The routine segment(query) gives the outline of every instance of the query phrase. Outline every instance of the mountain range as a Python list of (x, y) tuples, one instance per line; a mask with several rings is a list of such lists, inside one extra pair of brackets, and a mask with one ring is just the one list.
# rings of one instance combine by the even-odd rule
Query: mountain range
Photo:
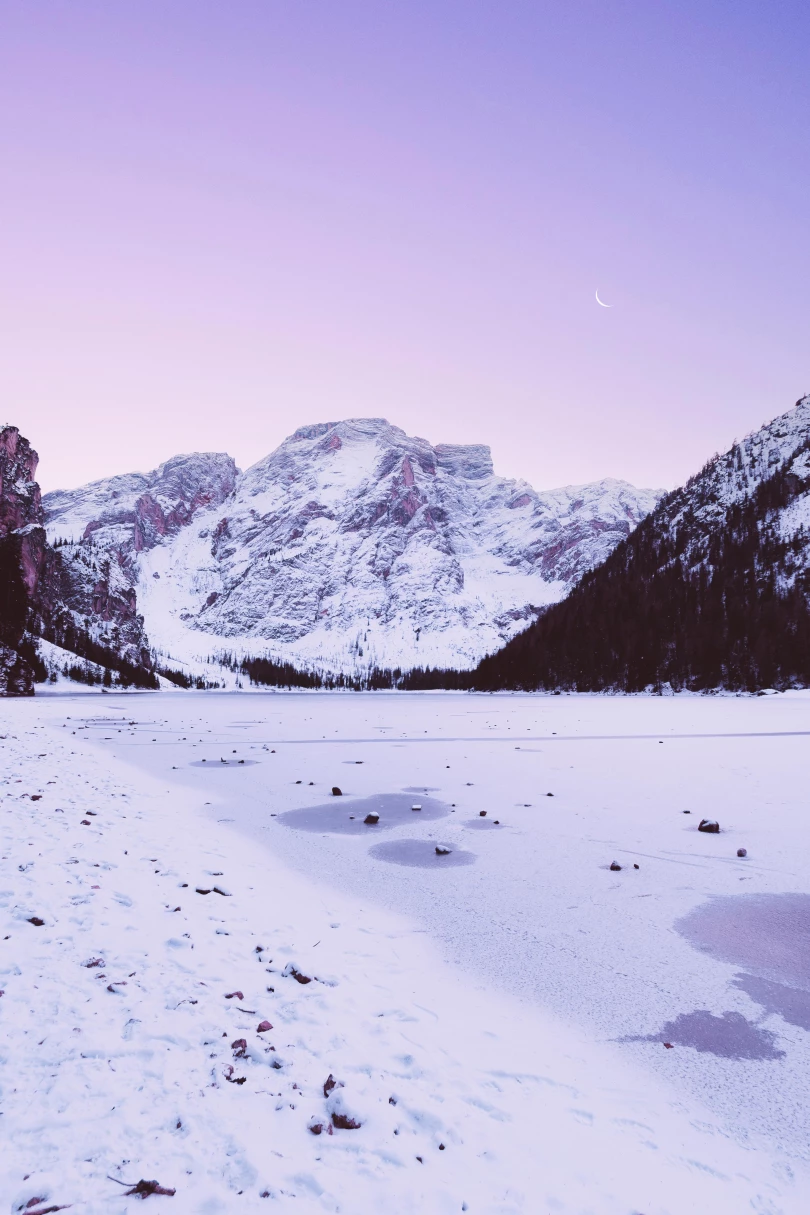
[(177, 662), (197, 673), (212, 654), (267, 655), (303, 666), (337, 673), (441, 663), (470, 667), (530, 623), (545, 606), (562, 598), (587, 570), (600, 563), (655, 505), (661, 494), (612, 480), (545, 492), (495, 474), (487, 446), (431, 445), (380, 419), (353, 419), (301, 427), (268, 456), (241, 474), (227, 454), (177, 456), (152, 473), (114, 477), (77, 489), (43, 496), (44, 521), (50, 541), (59, 547), (77, 599), (93, 600), (95, 627), (120, 614), (119, 604), (135, 601), (149, 645), (164, 663)]
[(428, 444), (382, 419), (351, 419), (302, 427), (245, 473), (224, 452), (175, 456), (152, 472), (117, 476), (41, 497), (35, 479), (37, 455), (15, 427), (0, 427), (0, 691), (30, 691), (33, 679), (57, 672), (110, 684), (216, 686), (225, 667), (267, 682), (347, 681), (351, 684), (637, 690), (646, 687), (752, 687), (810, 681), (808, 602), (810, 582), (810, 397), (714, 459), (682, 487), (667, 494), (612, 480), (548, 491), (496, 475), (487, 446)]

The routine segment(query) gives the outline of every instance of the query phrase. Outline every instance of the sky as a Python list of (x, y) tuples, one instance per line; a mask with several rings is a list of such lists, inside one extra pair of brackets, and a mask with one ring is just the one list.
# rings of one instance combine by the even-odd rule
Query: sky
[(377, 415), (433, 442), (488, 443), (498, 471), (544, 488), (614, 476), (654, 488), (677, 485), (721, 449), (810, 392), (810, 72), (810, 8), (804, 0), (286, 0), (48, 0), (0, 0), (0, 420), (17, 425), (40, 452), (40, 482), (46, 490), (155, 465), (179, 451), (225, 450), (247, 468), (302, 424)]

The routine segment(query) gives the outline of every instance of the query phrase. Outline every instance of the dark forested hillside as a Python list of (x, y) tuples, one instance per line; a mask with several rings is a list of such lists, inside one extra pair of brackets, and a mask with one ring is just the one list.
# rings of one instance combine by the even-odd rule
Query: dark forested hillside
[(669, 684), (676, 689), (742, 689), (810, 683), (810, 412), (806, 398), (795, 411), (715, 460), (681, 489), (674, 492), (596, 569), (585, 576), (564, 601), (548, 609), (534, 625), (480, 664), (469, 683), (478, 689), (555, 688), (595, 691), (612, 689), (630, 691)]

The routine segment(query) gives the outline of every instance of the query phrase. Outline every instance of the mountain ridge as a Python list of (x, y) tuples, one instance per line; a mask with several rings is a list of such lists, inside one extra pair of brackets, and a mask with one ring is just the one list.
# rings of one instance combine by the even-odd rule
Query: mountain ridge
[(435, 660), (473, 664), (489, 650), (511, 636), (604, 557), (650, 510), (661, 494), (612, 480), (542, 492), (523, 481), (496, 476), (488, 446), (431, 444), (378, 417), (304, 425), (242, 474), (223, 452), (175, 457), (150, 474), (130, 474), (43, 496), (49, 538), (74, 550), (106, 551), (136, 593), (150, 643), (163, 654), (194, 665), (219, 648), (239, 654), (261, 654), (334, 671), (355, 671), (381, 665), (404, 667)]
[(615, 549), (600, 567), (585, 575), (566, 600), (548, 609), (535, 624), (482, 662), (466, 683), (482, 689), (501, 688), (640, 691), (652, 687), (752, 690), (766, 686), (806, 686), (810, 681), (810, 399), (807, 395), (793, 407), (708, 462), (702, 470), (664, 498), (635, 531)]

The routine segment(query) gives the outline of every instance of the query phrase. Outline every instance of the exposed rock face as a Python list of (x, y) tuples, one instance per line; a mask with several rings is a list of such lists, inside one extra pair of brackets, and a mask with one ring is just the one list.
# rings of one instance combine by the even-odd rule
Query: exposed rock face
[(40, 526), (42, 522), (42, 511), (39, 487), (35, 479), (38, 462), (38, 455), (15, 426), (0, 426), (0, 538), (7, 536), (10, 532), (19, 531), (31, 525)]
[[(119, 476), (90, 484), (75, 491), (59, 491), (45, 496), (44, 502), (49, 533), (62, 558), (59, 582), (50, 599), (69, 606), (74, 625), (84, 624), (94, 638), (134, 664), (146, 662), (149, 646), (148, 633), (138, 609), (139, 555), (172, 538), (200, 512), (220, 504), (233, 488), (238, 471), (231, 457), (214, 453), (177, 456), (150, 473)], [(53, 625), (57, 635), (68, 623), (63, 614)]]
[(122, 551), (146, 551), (187, 525), (199, 511), (222, 503), (235, 487), (238, 471), (232, 457), (222, 453), (196, 453), (173, 457), (148, 474), (132, 473), (101, 480), (75, 490), (57, 491), (46, 495), (44, 502), (50, 538), (76, 542), (91, 537), (106, 548), (113, 545)]
[(0, 695), (24, 695), (33, 693), (33, 670), (28, 659), (21, 651), (29, 605), (37, 590), (45, 559), (46, 545), (39, 485), (34, 481), (39, 457), (15, 426), (0, 426)]
[(72, 541), (66, 550), (103, 552), (135, 589), (152, 644), (175, 656), (191, 660), (222, 649), (273, 656), (349, 672), (373, 665), (408, 667), (426, 663), (468, 666), (530, 622), (544, 605), (560, 598), (589, 569), (600, 562), (656, 504), (659, 494), (612, 480), (538, 494), (529, 484), (496, 477), (487, 446), (430, 445), (381, 419), (356, 419), (302, 427), (270, 455), (239, 476), (229, 456), (179, 456), (151, 474), (121, 477), (45, 497), (49, 536)]

